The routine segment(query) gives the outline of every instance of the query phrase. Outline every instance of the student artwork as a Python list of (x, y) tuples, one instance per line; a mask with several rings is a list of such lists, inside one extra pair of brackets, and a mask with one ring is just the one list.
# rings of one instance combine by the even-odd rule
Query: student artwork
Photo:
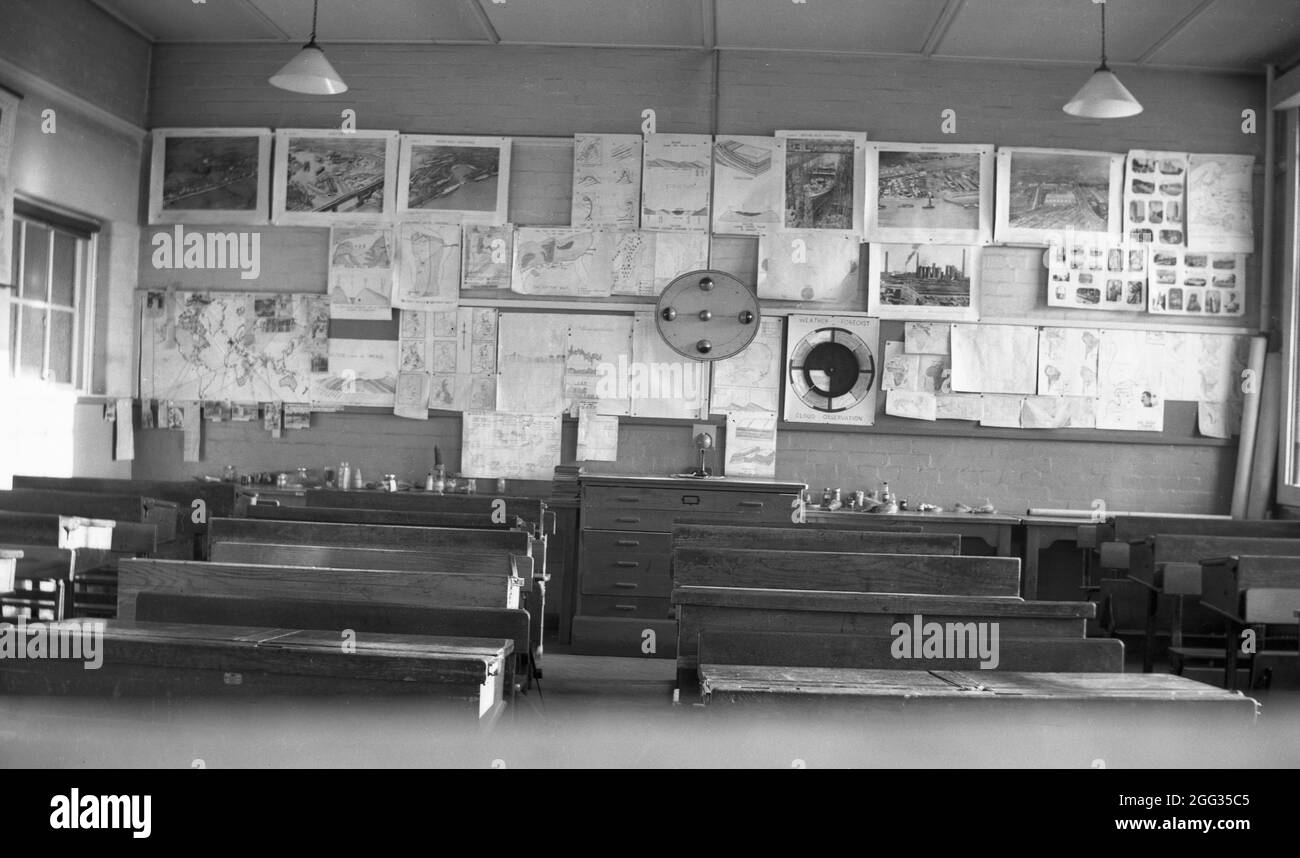
[(997, 428), (1021, 428), (1021, 418), (1025, 397), (1020, 395), (1004, 394), (982, 394), (980, 424), (981, 426)]
[(1245, 312), (1244, 292), (1246, 269), (1246, 254), (1183, 250), (1161, 250), (1153, 247), (1150, 252), (1149, 313), (1180, 315), (1242, 316)]
[(1090, 429), (1096, 428), (1096, 399), (1088, 397), (1062, 396), (1025, 396), (1023, 400), (1020, 423), (1021, 427), (1027, 429), (1057, 429), (1061, 428)]
[(747, 477), (773, 479), (775, 475), (777, 436), (777, 417), (775, 413), (752, 412), (733, 412), (726, 415), (724, 474), (729, 477)]
[(428, 420), (430, 385), (430, 375), (425, 372), (398, 372), (397, 387), (395, 395), (394, 414), (402, 418)]
[(880, 332), (878, 319), (859, 316), (792, 315), (788, 317), (785, 375), (784, 418), (787, 422), (866, 426), (874, 425), (879, 375), (876, 352)]
[(514, 228), (509, 225), (494, 225), (466, 224), (463, 229), (462, 242), (463, 253), (460, 288), (464, 290), (483, 289), (510, 289), (512, 269)]
[(462, 231), (458, 224), (405, 221), (398, 226), (398, 252), (399, 270), (394, 305), (406, 309), (443, 310), (452, 309), (458, 304), (462, 258), (461, 249)]
[(263, 224), (269, 222), (272, 130), (263, 128), (232, 128), (192, 129), (172, 128), (153, 130), (148, 216), (150, 224), (180, 223), (201, 224)]
[(1187, 247), (1199, 251), (1229, 253), (1251, 253), (1254, 249), (1253, 211), (1253, 155), (1194, 154), (1190, 155), (1187, 185)]
[(610, 296), (612, 288), (611, 261), (612, 234), (602, 229), (520, 227), (515, 233), (513, 270), (510, 288), (515, 292), (527, 295), (564, 296), (589, 298)]
[(709, 268), (709, 237), (707, 233), (682, 232), (656, 232), (644, 230), (606, 232), (611, 254), (612, 294), (657, 297), (673, 279), (685, 272)]
[(1119, 238), (1121, 230), (1121, 205), (1124, 156), (1120, 154), (1088, 151), (1022, 148), (998, 148), (997, 153), (997, 184), (995, 240), (1000, 243), (1040, 245), (1065, 242), (1066, 237), (1098, 239), (1106, 237)]
[(328, 275), (331, 318), (389, 321), (393, 304), (394, 256), (394, 230), (391, 226), (375, 225), (334, 226), (330, 230), (330, 258)]
[(505, 313), (499, 317), (498, 362), (499, 376), (497, 386), (496, 411), (556, 415), (566, 410), (564, 383), (568, 336), (568, 318), (559, 315), (522, 313)]
[(826, 309), (854, 311), (865, 310), (867, 305), (860, 265), (861, 244), (854, 233), (810, 230), (779, 230), (760, 236), (757, 292), (760, 299), (771, 301), (786, 301), (817, 304)]
[(866, 234), (868, 241), (897, 243), (930, 242), (945, 244), (987, 244), (991, 242), (994, 187), (994, 146), (982, 144), (918, 144), (874, 142), (867, 145), (866, 162)]
[(1189, 159), (1188, 153), (1133, 150), (1128, 153), (1124, 190), (1124, 235), (1131, 242), (1138, 245), (1148, 244), (1157, 249), (1180, 249), (1187, 244), (1186, 226), (1187, 210), (1187, 178)]
[(1207, 437), (1227, 439), (1240, 432), (1242, 413), (1242, 406), (1240, 402), (1198, 402), (1197, 424), (1200, 434)]
[(436, 215), (439, 219), (465, 223), (505, 224), (508, 220), (507, 206), (511, 153), (511, 139), (504, 137), (464, 137), (433, 135), (402, 135), (397, 207), (399, 212), (422, 212)]
[(866, 154), (866, 133), (856, 132), (783, 130), (775, 133), (785, 141), (785, 163), (782, 202), (784, 213), (783, 226), (790, 229), (824, 229), (848, 231), (861, 235), (863, 231), (863, 189)]
[(306, 430), (310, 428), (310, 421), (311, 409), (309, 405), (285, 403), (283, 414), (283, 428), (294, 430)]
[(640, 202), (642, 179), (643, 138), (639, 135), (621, 134), (576, 134), (574, 138), (574, 151), (571, 218), (570, 225), (574, 227), (608, 227), (625, 230), (636, 229), (640, 221)]
[(1038, 328), (1013, 325), (976, 325), (956, 324), (952, 326), (951, 353), (951, 386), (953, 391), (962, 392), (1033, 394), (1037, 391)]
[(632, 350), (633, 318), (629, 316), (584, 315), (575, 317), (568, 323), (564, 379), (564, 395), (569, 412), (573, 414), (582, 403), (592, 403), (601, 415), (625, 415), (630, 413), (630, 396), (626, 386), (618, 383), (630, 373)]
[(696, 134), (651, 134), (644, 137), (642, 183), (641, 228), (648, 229), (707, 231), (709, 227), (712, 172), (712, 136)]
[(461, 308), (457, 310), (429, 312), (402, 310), (399, 328), (399, 374), (425, 373), (429, 380), (425, 407), (450, 411), (495, 408), (496, 338), (497, 310), (488, 308)]
[(950, 355), (950, 344), (951, 328), (949, 324), (925, 322), (906, 322), (904, 326), (905, 344), (905, 352), (914, 354)]
[(1098, 357), (1098, 379), (1097, 428), (1134, 431), (1163, 431), (1164, 393), (1160, 386), (1159, 338), (1152, 338), (1144, 331), (1102, 330)]
[(465, 414), (462, 423), (462, 473), (479, 477), (549, 481), (553, 479), (555, 467), (561, 463), (561, 438), (562, 418), (558, 413), (550, 415), (472, 411)]
[(1148, 253), (1145, 246), (1126, 239), (1099, 242), (1074, 240), (1063, 243), (1053, 243), (1044, 254), (1048, 271), (1048, 306), (1082, 309), (1141, 312), (1147, 305), (1148, 279)]
[(758, 332), (749, 346), (733, 357), (713, 363), (710, 409), (712, 413), (778, 412), (782, 373), (782, 337), (785, 319), (781, 317), (765, 316), (760, 319)]
[(749, 235), (765, 233), (782, 225), (782, 184), (784, 176), (785, 147), (783, 139), (770, 137), (718, 135), (713, 144), (714, 195), (713, 202), (713, 233), (717, 235)]
[(576, 459), (580, 461), (592, 460), (601, 461), (617, 461), (619, 417), (599, 414), (595, 403), (584, 403), (578, 410), (578, 417)]
[(883, 319), (942, 319), (958, 321), (973, 321), (979, 318), (980, 293), (979, 277), (982, 248), (978, 246), (955, 246), (931, 244), (874, 244), (869, 245), (868, 313)]
[(397, 172), (398, 134), (392, 131), (276, 130), (273, 160), (272, 221), (284, 225), (328, 225), (341, 219), (370, 221), (388, 218), (396, 211), (394, 193)]
[(927, 355), (906, 353), (902, 342), (886, 341), (883, 352), (884, 356), (880, 384), (881, 390), (896, 390), (937, 394), (947, 394), (952, 392), (950, 379), (951, 367), (948, 355)]
[(1100, 343), (1100, 331), (1095, 329), (1045, 327), (1040, 330), (1038, 345), (1038, 371), (1037, 394), (1047, 396), (1097, 397), (1097, 382), (1098, 351)]
[(979, 394), (944, 394), (935, 396), (936, 408), (936, 420), (956, 420), (981, 421), (983, 412), (983, 397)]
[(904, 418), (931, 421), (937, 420), (937, 406), (936, 397), (934, 393), (896, 389), (890, 389), (886, 395), (886, 414)]
[(371, 406), (392, 408), (395, 402), (398, 368), (398, 342), (394, 340), (370, 340), (331, 338), (329, 342), (329, 371), (313, 375), (311, 400), (313, 405), (332, 406)]
[(632, 365), (626, 382), (631, 400), (631, 416), (705, 420), (708, 416), (709, 392), (709, 363), (682, 357), (664, 340), (657, 327), (653, 312), (639, 312), (634, 315)]

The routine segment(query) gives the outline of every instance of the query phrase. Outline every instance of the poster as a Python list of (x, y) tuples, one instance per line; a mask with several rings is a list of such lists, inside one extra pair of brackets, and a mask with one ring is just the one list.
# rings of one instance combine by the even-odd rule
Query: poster
[(398, 366), (398, 342), (393, 340), (369, 340), (330, 338), (329, 343), (329, 367), (327, 372), (313, 374), (311, 403), (326, 406), (371, 406), (393, 408), (395, 400)]
[(508, 222), (507, 208), (512, 140), (507, 137), (469, 137), (402, 134), (397, 206), (398, 211), (434, 213), (443, 220), (459, 223), (479, 223), (502, 224)]
[(784, 178), (785, 148), (783, 139), (771, 137), (717, 135), (713, 147), (714, 190), (712, 232), (717, 235), (748, 235), (761, 234), (780, 227), (782, 223), (782, 183)]
[(1159, 249), (1153, 247), (1150, 252), (1149, 312), (1158, 314), (1208, 316), (1243, 316), (1245, 311), (1246, 254)]
[(1021, 416), (1021, 427), (1028, 429), (1056, 429), (1060, 428), (1089, 429), (1096, 429), (1096, 399), (1088, 397), (1064, 396), (1025, 396), (1023, 402)]
[(1178, 249), (1186, 246), (1187, 176), (1189, 157), (1187, 153), (1135, 150), (1128, 152), (1124, 191), (1124, 234), (1127, 240), (1138, 245), (1148, 244), (1157, 249)]
[(709, 392), (709, 363), (682, 357), (664, 341), (657, 328), (653, 312), (637, 312), (634, 317), (632, 363), (628, 378), (628, 388), (631, 399), (631, 416), (705, 420), (708, 416)]
[(753, 412), (733, 412), (727, 414), (725, 441), (725, 461), (723, 465), (723, 476), (775, 479), (777, 436), (777, 417), (775, 413)]
[(784, 419), (789, 422), (866, 426), (874, 425), (879, 378), (878, 347), (880, 339), (879, 320), (862, 316), (806, 315), (789, 315), (787, 322), (787, 341), (785, 366)]
[(951, 393), (950, 377), (951, 373), (950, 361), (947, 355), (908, 354), (902, 341), (885, 341), (881, 389), (942, 394)]
[(1194, 154), (1190, 154), (1187, 184), (1187, 245), (1190, 250), (1226, 253), (1251, 253), (1254, 249), (1253, 213), (1253, 187), (1254, 157), (1249, 155)]
[(983, 397), (979, 394), (944, 394), (935, 396), (936, 406), (936, 419), (978, 421), (982, 419), (983, 407)]
[(1098, 361), (1097, 428), (1134, 431), (1163, 431), (1164, 394), (1160, 387), (1159, 338), (1149, 338), (1147, 331), (1102, 330)]
[(1094, 329), (1043, 327), (1039, 333), (1037, 393), (1041, 395), (1096, 397), (1098, 392), (1097, 382), (1098, 353), (1100, 342), (1100, 330)]
[(626, 415), (630, 413), (630, 395), (627, 385), (632, 359), (633, 317), (626, 315), (584, 315), (573, 317), (568, 323), (564, 375), (564, 397), (567, 408), (571, 413), (590, 402), (600, 415)]
[(1149, 256), (1145, 246), (1128, 240), (1074, 241), (1053, 244), (1044, 252), (1048, 271), (1048, 306), (1081, 309), (1142, 312), (1147, 306)]
[(440, 310), (454, 309), (458, 303), (461, 272), (461, 227), (456, 224), (410, 221), (403, 221), (399, 227), (399, 273), (394, 305), (405, 309)]
[(824, 229), (850, 231), (861, 236), (863, 229), (866, 134), (861, 132), (780, 130), (775, 133), (778, 138), (784, 138), (785, 158), (782, 203), (784, 214), (783, 226), (792, 229)]
[(430, 375), (426, 372), (402, 372), (398, 374), (394, 411), (395, 415), (403, 418), (424, 420), (428, 419), (430, 383)]
[(1120, 154), (1077, 150), (1000, 147), (997, 151), (997, 185), (995, 239), (998, 243), (1041, 245), (1066, 242), (1066, 236), (1095, 239), (1120, 237), (1124, 156)]
[(463, 229), (462, 242), (461, 289), (509, 289), (512, 271), (514, 227), (507, 225), (466, 224)]
[(429, 399), (431, 408), (450, 411), (491, 410), (496, 405), (498, 309), (462, 306), (458, 311), (429, 313), (428, 363), (431, 374)]
[(748, 347), (733, 357), (713, 362), (710, 411), (716, 413), (778, 412), (783, 363), (782, 340), (785, 320), (781, 317), (764, 316), (760, 320), (758, 333)]
[(576, 459), (580, 461), (590, 460), (609, 461), (617, 461), (618, 453), (618, 433), (619, 423), (617, 415), (599, 415), (596, 403), (584, 403), (578, 410), (578, 418)]
[(860, 267), (860, 242), (858, 236), (850, 232), (820, 230), (779, 230), (760, 235), (757, 292), (761, 300), (787, 301), (819, 305), (818, 309), (853, 311), (864, 311), (867, 307), (864, 279)]
[(867, 145), (866, 172), (866, 235), (869, 242), (899, 243), (928, 242), (947, 244), (985, 245), (991, 242), (994, 187), (994, 146), (982, 144), (921, 144), (872, 142)]
[(462, 423), (462, 474), (477, 478), (551, 481), (554, 477), (554, 468), (561, 463), (561, 414), (550, 415), (471, 411), (465, 414)]
[(905, 349), (908, 353), (925, 354), (937, 354), (946, 355), (950, 354), (950, 344), (951, 326), (943, 323), (921, 322), (906, 322), (904, 326), (905, 338)]
[(330, 229), (329, 291), (330, 299), (330, 316), (335, 319), (390, 320), (393, 303), (394, 231), (390, 226), (374, 225), (370, 226), (335, 226)]
[(903, 418), (933, 421), (937, 420), (937, 406), (935, 394), (927, 392), (894, 389), (888, 391), (886, 395), (886, 414)]
[(1010, 325), (973, 325), (957, 324), (952, 326), (951, 357), (952, 366), (951, 379), (952, 391), (959, 392), (1035, 394), (1037, 390), (1038, 329), (1034, 327)]
[(337, 220), (370, 222), (390, 218), (395, 211), (398, 152), (398, 133), (393, 131), (358, 131), (284, 129), (275, 131), (273, 158), (272, 221), (284, 225), (329, 225)]
[[(272, 131), (268, 128), (171, 128), (153, 130), (148, 217), (149, 224), (179, 223), (198, 224), (265, 224), (270, 216), (271, 162)], [(0, 91), (0, 177), (5, 174), (5, 95)]]
[(1021, 428), (1021, 414), (1025, 397), (1019, 395), (997, 394), (982, 394), (980, 425), (985, 427), (1002, 428)]
[(609, 233), (611, 259), (612, 295), (657, 297), (672, 280), (684, 273), (709, 268), (709, 237), (707, 233), (632, 230)]
[(515, 232), (513, 273), (511, 279), (511, 289), (518, 294), (588, 298), (610, 296), (612, 288), (612, 235), (604, 229), (589, 229), (522, 227)]
[(642, 229), (689, 230), (707, 232), (710, 224), (710, 207), (713, 157), (711, 136), (696, 134), (651, 134), (644, 137), (643, 154), (641, 225)]
[(979, 319), (980, 297), (979, 279), (982, 248), (975, 246), (957, 246), (930, 244), (873, 244), (869, 246), (869, 261), (868, 313), (886, 319), (923, 319), (973, 321)]
[(566, 409), (564, 384), (568, 335), (568, 317), (554, 314), (504, 313), (499, 316), (498, 343), (498, 372), (496, 406), (497, 411), (523, 414), (558, 415)]
[(574, 149), (571, 218), (571, 227), (609, 227), (623, 230), (636, 229), (640, 222), (640, 206), (643, 139), (639, 134), (575, 134)]

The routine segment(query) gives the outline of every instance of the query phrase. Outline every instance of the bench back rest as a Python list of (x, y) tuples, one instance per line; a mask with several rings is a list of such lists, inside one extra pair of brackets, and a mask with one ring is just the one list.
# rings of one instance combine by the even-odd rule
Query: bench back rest
[(778, 527), (755, 527), (736, 525), (706, 525), (677, 523), (673, 528), (673, 547), (722, 547), (769, 550), (823, 551), (851, 553), (954, 555), (960, 554), (960, 536), (955, 534), (810, 528), (800, 526)]

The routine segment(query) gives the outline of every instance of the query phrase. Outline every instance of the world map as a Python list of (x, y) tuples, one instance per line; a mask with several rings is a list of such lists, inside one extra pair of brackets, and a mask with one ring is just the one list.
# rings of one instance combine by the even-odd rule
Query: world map
[(147, 292), (142, 319), (140, 390), (143, 398), (245, 402), (272, 401), (307, 403), (310, 399), (312, 373), (328, 371), (328, 298), (323, 295), (181, 292), (167, 293)]

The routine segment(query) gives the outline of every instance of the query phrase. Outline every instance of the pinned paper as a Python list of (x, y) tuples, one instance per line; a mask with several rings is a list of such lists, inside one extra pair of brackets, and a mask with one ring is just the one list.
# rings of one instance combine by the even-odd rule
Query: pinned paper
[(906, 352), (916, 354), (950, 354), (950, 335), (951, 327), (950, 323), (932, 322), (906, 322), (904, 325)]
[(134, 459), (134, 429), (132, 399), (128, 398), (121, 398), (107, 404), (113, 406), (115, 419), (115, 461), (129, 461)]
[(310, 428), (310, 416), (311, 410), (309, 405), (303, 404), (285, 403), (283, 417), (283, 429), (305, 430)]
[(1198, 428), (1201, 434), (1207, 437), (1227, 439), (1240, 430), (1242, 406), (1239, 402), (1203, 402), (1198, 402)]
[(936, 420), (937, 414), (936, 399), (935, 395), (931, 393), (895, 389), (888, 391), (886, 402), (886, 414), (905, 418), (932, 421)]
[(1025, 397), (1016, 395), (983, 394), (982, 399), (982, 412), (980, 420), (980, 426), (1011, 428), (1021, 428), (1021, 413)]
[(103, 419), (107, 422), (116, 422), (117, 418), (117, 402), (111, 400), (104, 403), (103, 410)]
[(270, 432), (272, 437), (277, 439), (281, 437), (282, 433), (282, 402), (269, 402), (267, 403), (262, 403), (263, 425), (264, 429)]
[(156, 425), (155, 411), (157, 407), (156, 401), (152, 399), (143, 399), (141, 402), (141, 412), (140, 429), (153, 429)]
[(981, 420), (983, 411), (983, 400), (979, 394), (944, 394), (935, 396), (936, 404), (936, 418), (975, 421)]
[(196, 462), (201, 461), (200, 451), (202, 438), (201, 419), (201, 405), (197, 400), (184, 403), (180, 410), (182, 416), (184, 456), (182, 461), (189, 462)]
[(396, 416), (410, 419), (427, 420), (428, 416), (430, 384), (431, 376), (425, 372), (401, 372), (398, 377), (396, 400), (394, 411)]
[(603, 416), (597, 413), (598, 405), (594, 402), (584, 402), (578, 406), (577, 460), (617, 461), (619, 417), (613, 415)]
[(724, 470), (726, 476), (747, 476), (771, 479), (775, 477), (777, 430), (776, 413), (750, 412), (731, 412), (727, 414), (726, 433), (726, 458)]

